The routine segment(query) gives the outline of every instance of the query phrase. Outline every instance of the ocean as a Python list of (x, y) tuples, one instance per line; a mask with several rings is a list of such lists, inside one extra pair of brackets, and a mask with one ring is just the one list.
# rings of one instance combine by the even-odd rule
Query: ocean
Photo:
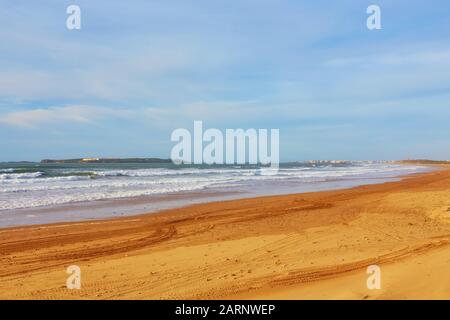
[(281, 164), (277, 175), (270, 176), (262, 175), (260, 167), (251, 165), (235, 166), (205, 166), (144, 163), (131, 164), (121, 163), (104, 164), (96, 163), (69, 164), (13, 163), (0, 163), (0, 227), (17, 225), (94, 219), (153, 211), (194, 203), (266, 195), (271, 195), (335, 189), (395, 180), (398, 176), (432, 170), (428, 167), (413, 165), (401, 165), (390, 162), (374, 161), (311, 161), (285, 163)]

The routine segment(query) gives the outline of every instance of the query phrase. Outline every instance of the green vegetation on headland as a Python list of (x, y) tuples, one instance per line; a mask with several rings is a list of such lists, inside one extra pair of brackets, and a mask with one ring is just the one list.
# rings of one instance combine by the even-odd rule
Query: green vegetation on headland
[(57, 160), (47, 159), (41, 160), (41, 163), (171, 163), (171, 159), (151, 158), (80, 158), (78, 159), (67, 159)]

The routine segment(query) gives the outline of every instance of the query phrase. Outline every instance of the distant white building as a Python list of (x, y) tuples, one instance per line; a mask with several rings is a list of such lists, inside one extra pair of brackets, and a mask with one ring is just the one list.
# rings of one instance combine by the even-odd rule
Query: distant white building
[(98, 161), (101, 159), (99, 158), (84, 158), (83, 157), (82, 162), (91, 162)]

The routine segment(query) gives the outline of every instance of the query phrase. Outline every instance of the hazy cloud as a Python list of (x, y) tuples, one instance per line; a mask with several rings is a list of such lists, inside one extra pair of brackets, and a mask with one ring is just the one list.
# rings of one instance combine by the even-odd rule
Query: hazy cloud
[(44, 125), (63, 124), (68, 123), (89, 124), (104, 117), (125, 117), (130, 115), (129, 111), (125, 110), (120, 110), (101, 107), (83, 106), (65, 106), (61, 107), (56, 107), (44, 108), (6, 113), (0, 116), (0, 124), (4, 124), (17, 127), (32, 129)]

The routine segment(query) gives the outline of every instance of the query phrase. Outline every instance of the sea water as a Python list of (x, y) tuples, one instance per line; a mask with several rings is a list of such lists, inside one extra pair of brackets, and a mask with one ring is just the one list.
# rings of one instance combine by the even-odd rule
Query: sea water
[(148, 212), (193, 203), (266, 195), (271, 195), (344, 188), (358, 185), (391, 181), (402, 175), (428, 171), (428, 167), (412, 165), (400, 165), (392, 162), (372, 161), (307, 161), (281, 164), (278, 173), (272, 176), (262, 175), (260, 167), (251, 165), (231, 166), (176, 165), (169, 163), (141, 163), (137, 164), (115, 163), (102, 164), (98, 163), (53, 164), (31, 163), (0, 163), (0, 227), (16, 225), (92, 219)]

